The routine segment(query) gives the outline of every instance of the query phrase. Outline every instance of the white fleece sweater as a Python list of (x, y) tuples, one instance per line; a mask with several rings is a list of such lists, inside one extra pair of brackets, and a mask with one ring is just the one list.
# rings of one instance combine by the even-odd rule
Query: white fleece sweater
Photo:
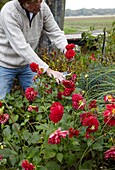
[(33, 62), (38, 63), (40, 67), (44, 69), (44, 73), (48, 68), (49, 66), (39, 57), (37, 55), (34, 51), (38, 44), (43, 28), (50, 39), (53, 44), (54, 44), (62, 51), (64, 50), (66, 45), (67, 45), (67, 41), (64, 35), (63, 31), (61, 31), (59, 27), (55, 21), (51, 12), (48, 6), (44, 1), (42, 2), (40, 12), (37, 13), (34, 17), (32, 21), (30, 27), (30, 22), (27, 16), (26, 12), (20, 5), (18, 1), (19, 0), (13, 0), (11, 1), (6, 3), (3, 7), (0, 13), (0, 66), (2, 66), (8, 68), (15, 68), (23, 66), (29, 64)]

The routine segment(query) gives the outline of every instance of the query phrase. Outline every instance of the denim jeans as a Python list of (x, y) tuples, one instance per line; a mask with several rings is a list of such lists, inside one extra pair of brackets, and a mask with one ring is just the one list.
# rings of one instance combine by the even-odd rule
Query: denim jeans
[(10, 93), (11, 90), (13, 85), (14, 78), (17, 78), (19, 82), (23, 89), (24, 90), (28, 87), (32, 86), (33, 81), (32, 80), (36, 74), (37, 73), (32, 72), (29, 65), (24, 66), (19, 68), (9, 68), (1, 67), (0, 65), (0, 99), (4, 99), (7, 93)]

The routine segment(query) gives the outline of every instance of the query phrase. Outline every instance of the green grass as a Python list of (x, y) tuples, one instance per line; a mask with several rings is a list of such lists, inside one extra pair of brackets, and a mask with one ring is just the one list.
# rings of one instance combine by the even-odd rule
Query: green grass
[(96, 30), (100, 30), (102, 31), (105, 27), (107, 31), (108, 30), (112, 27), (112, 24), (115, 20), (115, 16), (103, 16), (93, 17), (95, 16), (90, 17), (84, 16), (86, 17), (66, 17), (64, 21), (64, 30), (65, 34), (81, 33), (81, 32), (90, 30), (90, 28), (94, 28)]
[(70, 28), (64, 28), (64, 32), (67, 34), (71, 34), (69, 33), (73, 34), (76, 33), (76, 28), (72, 27)]

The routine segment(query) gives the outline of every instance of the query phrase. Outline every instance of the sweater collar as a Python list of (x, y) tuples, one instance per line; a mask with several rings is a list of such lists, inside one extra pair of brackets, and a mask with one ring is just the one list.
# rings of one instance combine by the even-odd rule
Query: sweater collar
[[(16, 7), (22, 14), (27, 16), (27, 11), (22, 7), (18, 1), (19, 0), (13, 0)], [(43, 11), (43, 7), (44, 9), (43, 5), (44, 6), (43, 4), (45, 3), (44, 0), (43, 1), (41, 7), (41, 11)]]
[(20, 2), (19, 4), (18, 0), (13, 0), (16, 7), (23, 15), (27, 16), (25, 9), (21, 7)]

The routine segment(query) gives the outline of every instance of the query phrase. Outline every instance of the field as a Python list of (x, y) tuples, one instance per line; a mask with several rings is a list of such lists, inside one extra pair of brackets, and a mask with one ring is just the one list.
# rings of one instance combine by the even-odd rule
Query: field
[(64, 24), (64, 30), (65, 34), (80, 33), (84, 31), (87, 31), (91, 29), (103, 31), (103, 30), (105, 27), (107, 31), (108, 30), (112, 28), (112, 23), (115, 22), (115, 16), (113, 15), (109, 16), (103, 15), (105, 16), (86, 16), (70, 17), (65, 17)]

